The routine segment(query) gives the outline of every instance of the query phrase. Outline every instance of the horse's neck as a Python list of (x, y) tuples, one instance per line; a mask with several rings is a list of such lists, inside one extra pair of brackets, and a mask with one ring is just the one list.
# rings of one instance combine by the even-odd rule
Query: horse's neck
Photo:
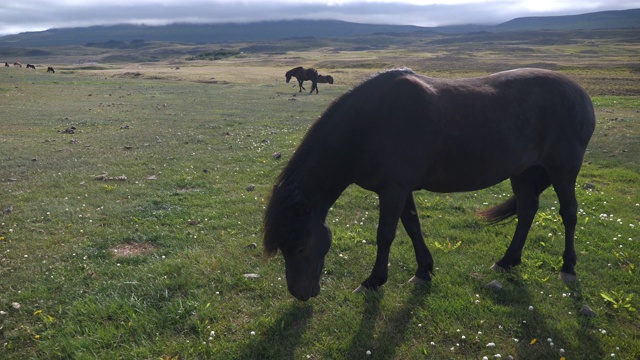
[(349, 184), (341, 175), (343, 175), (330, 167), (326, 168), (328, 163), (309, 161), (305, 163), (305, 168), (299, 173), (298, 188), (303, 201), (308, 202), (309, 206), (319, 213), (325, 216), (329, 209), (335, 202)]

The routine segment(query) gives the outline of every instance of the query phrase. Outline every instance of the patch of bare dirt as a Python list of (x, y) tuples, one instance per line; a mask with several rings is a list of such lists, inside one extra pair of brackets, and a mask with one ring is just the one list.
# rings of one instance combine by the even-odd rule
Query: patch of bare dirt
[(149, 253), (155, 250), (155, 246), (149, 243), (144, 242), (142, 243), (129, 243), (121, 244), (117, 246), (110, 249), (111, 252), (115, 258), (131, 257), (136, 256), (144, 255)]

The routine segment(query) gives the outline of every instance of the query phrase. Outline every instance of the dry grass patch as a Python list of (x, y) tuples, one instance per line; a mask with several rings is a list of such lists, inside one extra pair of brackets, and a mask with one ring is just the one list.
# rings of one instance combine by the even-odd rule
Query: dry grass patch
[(140, 243), (124, 243), (110, 249), (110, 252), (113, 254), (114, 258), (124, 258), (145, 255), (150, 253), (155, 250), (155, 246), (151, 244), (146, 242)]

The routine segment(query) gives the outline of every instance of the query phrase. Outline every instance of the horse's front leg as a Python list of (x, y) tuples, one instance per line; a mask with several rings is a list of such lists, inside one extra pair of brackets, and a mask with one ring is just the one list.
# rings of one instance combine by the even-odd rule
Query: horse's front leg
[(380, 194), (380, 206), (379, 223), (377, 231), (377, 252), (375, 264), (370, 275), (354, 292), (359, 292), (365, 289), (376, 290), (388, 280), (388, 264), (390, 249), (392, 243), (395, 237), (398, 221), (402, 212), (407, 195), (393, 191), (392, 193)]
[(302, 80), (298, 80), (299, 86), (299, 92), (303, 92), (301, 91), (303, 90), (307, 91), (306, 90), (303, 86), (303, 82)]
[(413, 278), (409, 280), (412, 283), (419, 284), (431, 280), (431, 275), (433, 272), (433, 258), (428, 248), (425, 243), (419, 218), (414, 199), (413, 194), (409, 194), (402, 212), (401, 217), (402, 223), (413, 244), (415, 254), (418, 267)]

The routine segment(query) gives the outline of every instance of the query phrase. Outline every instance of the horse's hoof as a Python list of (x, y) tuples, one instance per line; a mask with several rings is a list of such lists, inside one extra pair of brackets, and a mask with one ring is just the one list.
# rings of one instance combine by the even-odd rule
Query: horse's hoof
[(494, 263), (491, 267), (490, 269), (493, 271), (503, 273), (508, 272), (508, 269), (502, 267), (496, 263)]
[(409, 284), (420, 285), (425, 284), (429, 282), (429, 280), (427, 280), (417, 277), (418, 276), (413, 276), (408, 282)]
[(560, 272), (559, 275), (559, 279), (560, 279), (564, 282), (573, 282), (577, 281), (577, 276), (575, 275), (563, 272)]
[(358, 286), (354, 291), (353, 289), (353, 293), (362, 293), (367, 291), (368, 289), (362, 285)]

